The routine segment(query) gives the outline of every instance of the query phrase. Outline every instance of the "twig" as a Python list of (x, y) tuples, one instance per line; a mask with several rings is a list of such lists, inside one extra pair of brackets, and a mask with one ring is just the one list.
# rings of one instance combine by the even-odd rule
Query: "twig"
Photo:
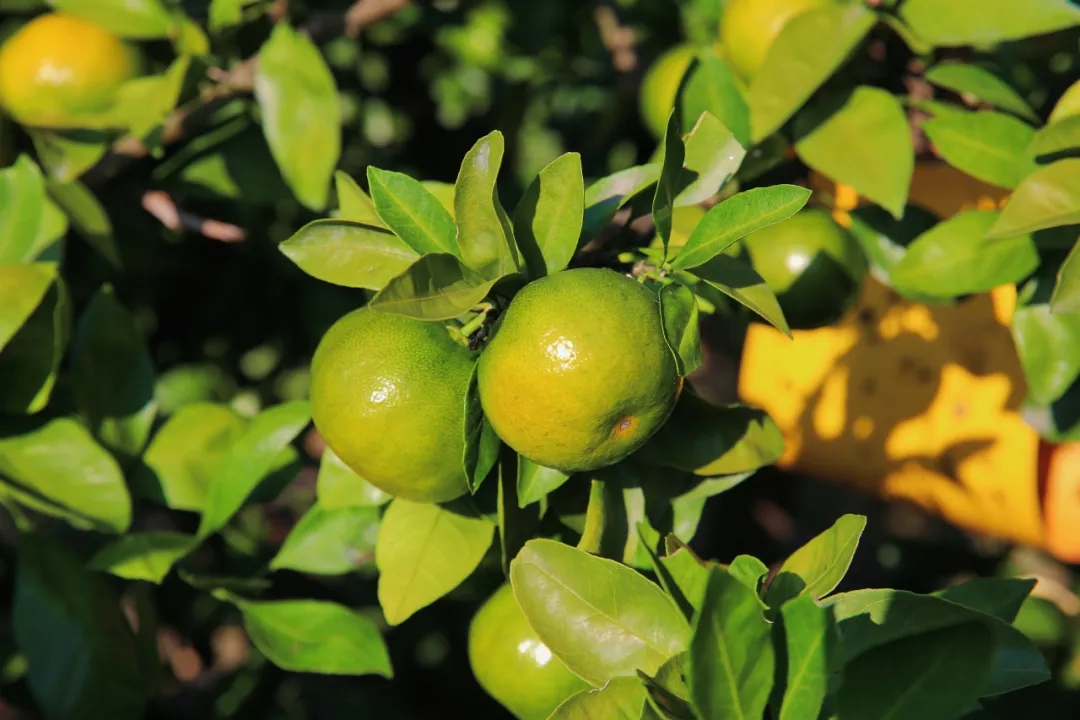
[(594, 12), (594, 19), (605, 47), (612, 55), (612, 65), (619, 73), (629, 73), (635, 70), (638, 62), (636, 44), (636, 36), (633, 30), (621, 23), (614, 7), (606, 3), (597, 6)]
[(145, 210), (156, 218), (167, 228), (174, 231), (187, 230), (197, 232), (208, 238), (230, 243), (243, 241), (247, 235), (243, 229), (235, 225), (217, 220), (204, 218), (179, 208), (174, 200), (164, 191), (146, 191), (142, 197), (142, 205)]

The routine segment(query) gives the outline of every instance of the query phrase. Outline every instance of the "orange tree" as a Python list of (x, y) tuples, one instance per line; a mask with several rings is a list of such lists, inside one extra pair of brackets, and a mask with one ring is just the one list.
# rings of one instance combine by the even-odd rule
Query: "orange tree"
[[(769, 414), (745, 404), (709, 402), (693, 383), (704, 364), (701, 325), (717, 319), (737, 337), (750, 324), (821, 325), (846, 311), (868, 274), (900, 295), (943, 305), (1008, 284), (1018, 292), (1012, 328), (1033, 421), (1048, 442), (1080, 435), (1080, 263), (1071, 252), (1080, 220), (1080, 132), (1072, 95), (1080, 9), (1067, 0), (904, 0), (556, 2), (0, 0), (4, 21), (0, 68), (0, 472), (5, 623), (0, 694), (17, 711), (48, 719), (174, 717), (840, 718), (993, 718), (1044, 701), (1076, 678), (1068, 623), (1032, 598), (1033, 579), (979, 576), (945, 588), (937, 575), (912, 589), (862, 588), (849, 578), (867, 517), (836, 511), (769, 566), (736, 529), (709, 525), (719, 506), (748, 517), (747, 480), (782, 457), (785, 438)], [(1008, 202), (941, 219), (908, 203), (916, 158), (932, 156), (1010, 194)], [(838, 196), (805, 188), (808, 169), (863, 200), (830, 220), (828, 248), (792, 250), (779, 277), (757, 246), (838, 204)], [(696, 50), (657, 110), (637, 96), (646, 62), (679, 45)], [(701, 557), (698, 528), (730, 534), (722, 558)], [(844, 277), (816, 271), (842, 259)], [(90, 25), (95, 52), (79, 49)]]

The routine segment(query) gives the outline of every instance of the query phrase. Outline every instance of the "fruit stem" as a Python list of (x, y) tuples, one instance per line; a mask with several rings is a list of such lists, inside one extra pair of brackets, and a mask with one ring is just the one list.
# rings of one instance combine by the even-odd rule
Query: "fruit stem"
[(493, 308), (490, 305), (483, 309), (471, 320), (462, 326), (460, 331), (465, 337), (469, 337), (481, 328), (486, 320), (488, 312)]

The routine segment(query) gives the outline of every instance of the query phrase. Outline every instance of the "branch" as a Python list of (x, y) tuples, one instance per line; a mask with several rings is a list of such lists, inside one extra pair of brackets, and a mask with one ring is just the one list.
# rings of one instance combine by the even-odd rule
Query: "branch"
[(167, 228), (174, 231), (187, 230), (197, 232), (208, 238), (228, 243), (244, 241), (246, 234), (243, 229), (235, 225), (217, 220), (205, 218), (179, 208), (173, 198), (163, 191), (146, 191), (142, 197), (142, 205), (145, 210), (156, 218)]

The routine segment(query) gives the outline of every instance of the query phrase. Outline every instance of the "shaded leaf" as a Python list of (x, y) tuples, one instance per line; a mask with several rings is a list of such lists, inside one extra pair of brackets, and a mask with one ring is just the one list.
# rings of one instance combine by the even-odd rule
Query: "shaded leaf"
[(754, 312), (790, 337), (790, 330), (776, 296), (766, 283), (748, 263), (721, 253), (704, 264), (691, 269), (693, 274)]
[(423, 255), (400, 274), (393, 278), (372, 299), (369, 304), (373, 309), (427, 321), (448, 320), (463, 315), (486, 297), (499, 278), (485, 279), (451, 254), (440, 254)]
[(519, 454), (517, 464), (517, 492), (519, 507), (523, 508), (530, 504), (538, 501), (564, 484), (568, 480), (569, 475), (560, 471), (541, 466)]
[(660, 173), (651, 206), (653, 221), (656, 228), (657, 236), (661, 239), (666, 257), (671, 236), (674, 202), (679, 191), (678, 187), (685, 159), (685, 147), (681, 138), (682, 132), (680, 120), (677, 111), (672, 111), (668, 121), (663, 146), (663, 157)]
[(69, 218), (73, 229), (96, 251), (115, 268), (121, 268), (120, 252), (115, 238), (111, 221), (104, 207), (92, 192), (82, 183), (73, 179), (67, 182), (47, 180), (46, 185), (48, 194), (59, 206)]
[(109, 148), (109, 135), (98, 131), (84, 129), (62, 130), (26, 129), (32, 141), (41, 165), (51, 178), (61, 183), (71, 182), (77, 179), (100, 160)]
[(974, 610), (993, 616), (1006, 623), (1013, 623), (1037, 581), (1033, 578), (986, 577), (975, 577), (958, 584), (936, 591), (933, 595)]
[(419, 258), (418, 254), (388, 230), (344, 220), (323, 219), (308, 223), (287, 240), (279, 245), (279, 249), (303, 271), (320, 280), (343, 286), (379, 290), (407, 269)]
[(378, 508), (356, 506), (328, 509), (317, 503), (308, 509), (292, 529), (269, 566), (271, 570), (288, 569), (321, 575), (339, 575), (349, 573), (371, 562), (375, 546), (379, 517)]
[(818, 605), (811, 595), (800, 595), (779, 607), (783, 642), (783, 654), (786, 659), (782, 699), (777, 720), (817, 720), (829, 689), (829, 675), (836, 657), (837, 639), (834, 618), (829, 610)]
[(595, 181), (586, 188), (582, 240), (589, 240), (604, 227), (627, 202), (657, 182), (660, 176), (661, 168), (658, 162), (644, 165), (631, 167)]
[(677, 283), (662, 287), (658, 295), (665, 338), (675, 359), (679, 375), (685, 376), (695, 371), (702, 363), (698, 305), (693, 292), (686, 286)]
[(344, 220), (369, 226), (382, 228), (386, 229), (386, 225), (379, 216), (372, 200), (359, 186), (354, 179), (341, 170), (336, 170), (333, 175), (338, 205), (337, 219)]
[(326, 446), (321, 457), (316, 486), (316, 492), (319, 504), (325, 509), (332, 510), (350, 507), (379, 507), (389, 502), (393, 497), (358, 475), (350, 468), (344, 464), (330, 448)]
[[(43, 265), (23, 265), (0, 267), (0, 285), (6, 280), (12, 281), (9, 292), (28, 291), (28, 296), (14, 298), (8, 307), (0, 310), (0, 374), (5, 380), (0, 386), (0, 412), (16, 415), (37, 413), (44, 409), (50, 400), (66, 350), (71, 330), (71, 308), (66, 283), (59, 277), (49, 286), (29, 315), (21, 321), (10, 338), (3, 338), (5, 321), (12, 327), (27, 306), (26, 300), (35, 300), (39, 281), (51, 271), (42, 272)], [(0, 289), (0, 303), (7, 293)]]
[(562, 270), (566, 267), (576, 250), (582, 227), (584, 208), (584, 186), (580, 154), (567, 153), (557, 158), (544, 168), (529, 187), (515, 210), (514, 219), (514, 233), (531, 276), (537, 278)]
[(478, 366), (474, 364), (465, 398), (465, 405), (463, 435), (465, 440), (464, 445), (463, 467), (471, 490), (475, 492), (485, 478), (491, 471), (497, 461), (501, 445), (501, 441), (484, 415), (477, 386), (477, 372)]
[(766, 595), (766, 602), (772, 607), (779, 607), (792, 598), (807, 594), (817, 601), (832, 592), (842, 580), (850, 566), (866, 523), (866, 516), (847, 514), (842, 516), (828, 529), (816, 536), (797, 550), (783, 562)]

